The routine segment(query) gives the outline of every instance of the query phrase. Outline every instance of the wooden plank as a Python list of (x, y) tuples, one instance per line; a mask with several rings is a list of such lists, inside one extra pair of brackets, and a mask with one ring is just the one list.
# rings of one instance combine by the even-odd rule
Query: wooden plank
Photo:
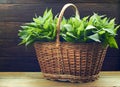
[[(16, 39), (20, 38), (18, 36), (18, 32), (21, 28), (19, 27), (21, 26), (25, 23), (22, 22), (0, 22), (0, 39), (11, 39), (19, 41)], [(119, 40), (119, 37), (116, 39)]]
[(18, 30), (22, 28), (19, 27), (24, 24), (21, 22), (0, 22), (0, 38), (3, 39), (9, 39), (7, 38), (12, 39), (18, 39)]
[[(30, 57), (0, 57), (0, 71), (27, 71), (25, 70), (33, 71), (37, 69), (39, 69), (39, 65), (36, 57), (32, 57), (28, 56)], [(119, 71), (120, 69), (120, 68), (119, 65), (120, 67), (119, 61), (115, 61), (118, 59), (114, 58), (114, 60), (111, 58), (108, 59), (112, 61), (104, 61), (102, 69), (102, 71)], [(108, 68), (109, 67), (111, 68)]]
[(39, 65), (36, 57), (0, 57), (0, 71), (27, 71), (25, 72), (30, 71), (40, 71)]
[[(97, 80), (93, 82), (85, 83), (74, 83), (64, 82), (56, 81), (46, 80), (40, 72), (1, 72), (0, 75), (0, 86), (3, 87), (12, 87), (10, 86), (14, 87), (12, 86), (17, 87), (119, 87), (120, 85), (120, 72), (101, 72), (100, 74), (100, 78)], [(6, 83), (7, 81), (7, 85)]]
[[(119, 71), (120, 69), (120, 60), (113, 60), (113, 59), (110, 61), (104, 61), (102, 68), (102, 71)], [(110, 59), (110, 58), (109, 57), (109, 59)]]
[(36, 53), (31, 50), (27, 50), (24, 48), (17, 47), (13, 46), (15, 47), (5, 48), (0, 48), (0, 56), (11, 57), (19, 57), (17, 56), (25, 57), (29, 57), (30, 56), (35, 57), (36, 55), (34, 54)]
[(28, 48), (23, 45), (17, 45), (20, 43), (20, 39), (18, 39), (18, 31), (20, 27), (20, 25), (23, 23), (17, 22), (1, 22), (0, 25), (1, 26), (0, 31), (1, 31), (0, 36), (0, 56), (34, 56), (35, 52), (34, 53), (34, 48), (32, 47), (28, 47)]
[[(26, 61), (26, 60), (29, 61), (29, 57), (32, 58), (36, 58), (36, 56), (34, 48), (32, 47), (25, 48), (25, 46), (19, 46), (14, 44), (16, 43), (12, 42), (13, 43), (8, 42), (8, 40), (4, 43), (6, 44), (2, 44), (0, 47), (0, 62), (2, 62), (2, 64), (6, 64), (6, 60), (8, 65), (9, 64), (11, 66), (12, 66), (16, 63), (13, 63), (16, 61), (21, 63), (23, 65), (27, 63), (24, 62), (20, 62), (21, 60), (20, 60), (17, 58), (22, 58), (22, 60), (22, 61)], [(104, 62), (103, 67), (102, 71), (103, 70), (120, 70), (120, 69), (119, 65), (120, 67), (119, 61), (120, 63), (119, 55), (119, 51), (117, 50), (111, 50), (109, 53), (108, 52)], [(9, 69), (9, 67), (5, 67), (4, 69), (2, 67), (2, 70), (7, 70), (7, 71), (12, 70), (19, 70), (15, 68), (10, 69), (12, 68)], [(13, 62), (11, 63), (11, 60), (14, 60), (15, 61)], [(20, 70), (23, 71), (25, 70), (21, 68)], [(23, 66), (18, 66), (21, 67)], [(13, 59), (15, 59), (17, 60), (15, 60)], [(31, 68), (30, 70), (32, 70)]]
[(33, 3), (35, 3), (33, 4), (38, 3), (42, 3), (44, 1), (40, 0), (0, 0), (0, 3), (3, 4), (7, 3), (12, 4), (18, 3), (25, 4), (30, 3), (28, 4)]
[[(51, 8), (53, 9), (53, 13), (55, 14), (59, 13), (64, 4), (62, 3), (50, 3), (52, 4), (47, 3), (45, 4), (0, 4), (0, 22), (25, 22), (32, 21), (32, 18), (35, 17), (35, 12), (38, 15), (42, 15), (45, 9), (47, 8)], [(76, 3), (77, 8), (78, 7), (81, 14), (81, 17), (88, 15), (90, 15), (94, 12), (96, 12), (100, 14), (105, 14), (110, 17), (116, 17), (117, 20), (118, 14), (118, 4), (114, 4), (102, 3)], [(68, 16), (66, 17), (70, 16), (71, 13), (73, 15), (74, 13), (70, 10), (72, 9), (68, 9), (68, 12), (67, 10), (65, 15)], [(115, 14), (112, 14), (113, 13)]]
[(106, 56), (107, 57), (109, 58), (110, 57), (120, 56), (119, 53), (120, 55), (119, 51), (120, 51), (119, 49), (111, 48), (109, 47), (107, 51)]
[(3, 79), (8, 79), (6, 78), (12, 79), (16, 78), (27, 79), (31, 79), (29, 78), (33, 79), (32, 78), (36, 79), (34, 78), (38, 79), (37, 78), (41, 79), (45, 79), (44, 78), (41, 72), (0, 72), (0, 78)]
[[(11, 39), (7, 38), (9, 39), (0, 39), (0, 48), (7, 48), (15, 46), (22, 47), (24, 46), (20, 45), (19, 44), (20, 41), (16, 39)], [(24, 47), (25, 49), (25, 46)]]
[(119, 71), (120, 69), (120, 59), (116, 57), (106, 57), (103, 63), (102, 70), (109, 71)]
[[(34, 56), (35, 52), (34, 47), (33, 46), (27, 47), (26, 47), (23, 45), (18, 45), (21, 40), (19, 39), (13, 39), (7, 38), (9, 39), (0, 39), (0, 56)], [(119, 59), (119, 50), (110, 48), (107, 50), (106, 58), (107, 56), (108, 58), (111, 57), (118, 57)], [(17, 55), (14, 55), (15, 54)]]
[(77, 3), (87, 3), (85, 2), (90, 3), (119, 3), (119, 0), (44, 0), (45, 2), (50, 3), (66, 3), (64, 2), (68, 3), (66, 2)]
[[(35, 13), (39, 15), (42, 15), (47, 6), (47, 8), (53, 8), (54, 14), (56, 14), (60, 11), (62, 7), (65, 3), (64, 1), (60, 3), (56, 2), (54, 3), (44, 2), (46, 3), (36, 0), (24, 0), (26, 1), (20, 0), (0, 0), (0, 3), (10, 3), (8, 4), (0, 4), (0, 60), (0, 68), (1, 66), (0, 70), (11, 71), (32, 71), (37, 70), (32, 66), (35, 66), (32, 59), (31, 58), (35, 57), (35, 52), (33, 48), (34, 47), (27, 48), (26, 50), (25, 46), (18, 46), (18, 42), (19, 44), (20, 40), (17, 35), (18, 31), (20, 28), (19, 26), (24, 22), (28, 22), (32, 21), (32, 17), (34, 17)], [(119, 4), (115, 3), (114, 4), (112, 3), (77, 3), (77, 0), (75, 2), (81, 14), (81, 17), (91, 14), (93, 13), (91, 12), (97, 12), (101, 14), (106, 14), (110, 17), (115, 17), (117, 18), (117, 22), (119, 22)], [(119, 62), (119, 51), (117, 50), (111, 50), (107, 56), (107, 60), (105, 60), (104, 70), (114, 70), (118, 69), (120, 70), (118, 67), (120, 66), (118, 62)], [(66, 17), (70, 17), (69, 16), (74, 14), (72, 10), (71, 12), (71, 9), (68, 9), (65, 14)], [(81, 1), (85, 2), (82, 0), (81, 0)], [(31, 57), (30, 58), (30, 59), (27, 58)], [(22, 59), (19, 59), (20, 58)]]
[[(20, 41), (21, 40), (13, 39), (3, 39), (1, 40), (0, 38), (0, 56), (34, 56), (35, 55), (35, 51), (33, 46), (30, 46), (26, 47), (23, 45), (18, 45)], [(118, 57), (118, 59), (120, 55), (119, 54), (119, 50), (110, 48), (107, 50), (106, 58), (107, 56), (107, 58), (112, 57), (110, 58), (114, 57)]]
[(0, 0), (0, 3), (4, 4), (5, 3), (13, 4), (14, 2), (14, 4), (17, 3), (18, 4), (19, 3), (23, 4), (21, 3), (27, 4), (34, 3), (35, 4), (42, 3), (46, 2), (44, 3), (69, 3), (67, 2), (72, 3), (119, 3), (119, 0)]
[(0, 56), (8, 56), (6, 57), (10, 56), (14, 57), (12, 56), (22, 56), (20, 57), (25, 56), (35, 56), (35, 51), (33, 46), (26, 47), (23, 45), (18, 45), (18, 42), (16, 40), (4, 39), (5, 40), (0, 40)]

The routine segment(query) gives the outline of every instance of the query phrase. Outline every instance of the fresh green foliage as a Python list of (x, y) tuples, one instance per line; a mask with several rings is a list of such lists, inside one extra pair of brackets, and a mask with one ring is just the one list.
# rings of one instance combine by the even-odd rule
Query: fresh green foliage
[(22, 39), (22, 40), (20, 44), (24, 44), (28, 45), (34, 43), (36, 41), (44, 41), (42, 42), (47, 41), (53, 41), (55, 40), (56, 32), (56, 24), (57, 18), (55, 17), (54, 19), (53, 16), (52, 10), (46, 10), (43, 15), (43, 17), (40, 16), (38, 17), (33, 18), (33, 22), (29, 23), (27, 23), (23, 26), (20, 27), (23, 29), (19, 30), (18, 36)]
[[(117, 41), (116, 43), (115, 37), (120, 26), (115, 24), (115, 19), (111, 19), (107, 17), (104, 15), (99, 15), (95, 13), (91, 16), (89, 16), (81, 18), (81, 19), (77, 16), (71, 17), (68, 19), (67, 19), (64, 17), (63, 17), (60, 28), (60, 39), (61, 41), (77, 43), (89, 43), (94, 42), (101, 43), (106, 46), (107, 45), (114, 48), (118, 48)], [(28, 45), (33, 43), (37, 41), (46, 42), (51, 41), (55, 41), (56, 37), (56, 30), (57, 19), (58, 19), (56, 15), (54, 18), (52, 11), (53, 10), (45, 10), (43, 16), (41, 16), (33, 18), (33, 22), (29, 23), (27, 23), (24, 25), (20, 27), (23, 29), (19, 30), (18, 36), (22, 39), (22, 40), (20, 44), (24, 44)]]
[[(111, 20), (105, 16), (101, 16), (95, 13), (93, 15), (89, 17), (90, 16), (85, 17), (81, 19), (78, 19), (76, 16), (74, 17), (69, 18), (68, 20), (64, 18), (63, 21), (64, 23), (61, 24), (61, 36), (64, 40), (65, 41), (69, 42), (84, 43), (96, 42), (101, 43), (106, 46), (107, 45), (109, 45), (111, 47), (118, 48), (117, 41), (116, 43), (115, 36), (117, 35), (117, 31), (120, 26), (120, 25), (116, 25), (115, 23), (115, 19), (111, 19)], [(67, 20), (66, 22), (64, 21)]]

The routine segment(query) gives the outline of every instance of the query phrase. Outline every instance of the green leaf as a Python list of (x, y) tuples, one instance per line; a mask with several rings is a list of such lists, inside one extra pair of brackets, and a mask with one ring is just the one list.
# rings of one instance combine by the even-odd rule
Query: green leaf
[(34, 39), (31, 39), (27, 41), (25, 45), (27, 46), (35, 41)]
[(115, 18), (114, 18), (110, 20), (109, 24), (114, 26), (115, 24)]
[(84, 30), (84, 24), (81, 20), (81, 23), (79, 27), (77, 29), (77, 35), (80, 36), (81, 32), (85, 31)]
[(62, 26), (64, 27), (62, 28), (64, 28), (68, 31), (73, 31), (73, 29), (71, 25), (70, 24), (66, 24)]
[(103, 17), (102, 23), (104, 24), (108, 24), (108, 18), (106, 16), (104, 19)]
[(88, 25), (86, 28), (86, 30), (96, 29), (96, 27), (92, 25)]
[(88, 38), (96, 42), (102, 42), (99, 40), (99, 36), (97, 32), (96, 34), (95, 34), (88, 36)]
[(71, 37), (71, 36), (61, 33), (62, 38), (66, 41), (69, 42), (74, 42), (74, 38)]
[(63, 25), (67, 23), (67, 20), (65, 18), (64, 16), (61, 22), (62, 26)]
[(89, 16), (87, 16), (81, 19), (85, 22), (88, 20)]
[(50, 20), (46, 20), (43, 26), (44, 29), (48, 29), (49, 28), (49, 24), (52, 23), (48, 21)]
[(106, 33), (103, 29), (102, 31), (99, 31), (98, 34), (101, 35), (105, 34)]
[(108, 37), (107, 39), (110, 46), (110, 47), (114, 48), (118, 48), (117, 42), (116, 42), (115, 38), (111, 36), (112, 37)]
[(53, 16), (51, 8), (50, 10), (45, 13), (45, 15), (43, 15), (43, 19), (44, 21), (50, 18), (53, 19)]
[(28, 26), (21, 26), (22, 29), (27, 29), (31, 27)]
[(48, 11), (48, 10), (47, 8), (44, 12), (43, 16), (47, 15)]
[(114, 31), (116, 35), (119, 28), (120, 30), (120, 25), (116, 26), (114, 30)]
[(106, 31), (112, 35), (116, 35), (113, 29), (101, 28), (105, 31)]
[(33, 18), (33, 20), (37, 25), (42, 23), (41, 19), (40, 21), (39, 18)]
[(109, 28), (114, 29), (115, 25), (115, 19), (116, 18), (112, 19), (109, 21), (110, 22), (106, 24), (107, 28)]
[(26, 26), (29, 27), (27, 26), (33, 27), (37, 27), (37, 24), (33, 22), (29, 23), (25, 23)]
[(56, 26), (53, 22), (52, 24), (53, 28), (53, 32), (52, 35), (53, 33), (52, 38), (54, 39), (56, 35)]
[(73, 35), (73, 33), (68, 32), (65, 34), (73, 38), (77, 38), (77, 37)]

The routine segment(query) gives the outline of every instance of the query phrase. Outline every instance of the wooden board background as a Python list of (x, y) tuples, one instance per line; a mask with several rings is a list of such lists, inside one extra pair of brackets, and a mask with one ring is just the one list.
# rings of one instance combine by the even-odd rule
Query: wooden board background
[[(35, 54), (34, 48), (32, 47), (27, 48), (24, 46), (19, 46), (18, 44), (20, 41), (17, 34), (18, 34), (18, 30), (20, 29), (20, 25), (24, 24), (23, 23), (32, 21), (32, 17), (36, 16), (35, 15), (35, 14), (40, 15), (42, 15), (45, 9), (48, 8), (52, 8), (54, 13), (55, 14), (59, 13), (62, 7), (65, 3), (71, 2), (75, 4), (79, 9), (81, 17), (85, 16), (90, 15), (94, 12), (96, 12), (100, 14), (108, 14), (106, 15), (112, 18), (116, 17), (116, 22), (119, 23), (120, 23), (120, 11), (119, 13), (120, 5), (120, 1), (118, 0), (55, 0), (57, 1), (53, 0), (0, 0), (0, 71), (40, 71), (39, 67)], [(109, 48), (104, 62), (102, 70), (120, 70), (120, 50), (113, 49)], [(69, 9), (65, 12), (65, 16), (68, 17), (74, 14), (72, 10), (71, 12), (71, 9)], [(117, 37), (117, 41), (120, 48), (120, 32), (119, 30), (119, 34)]]

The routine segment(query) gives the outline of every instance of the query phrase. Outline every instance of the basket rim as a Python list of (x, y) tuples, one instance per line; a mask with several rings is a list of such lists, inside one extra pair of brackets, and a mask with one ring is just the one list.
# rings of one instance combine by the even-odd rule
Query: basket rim
[[(92, 44), (98, 44), (102, 45), (102, 43), (96, 42), (87, 42), (89, 43), (83, 42), (60, 42), (60, 43), (73, 44), (87, 44), (85, 45)], [(40, 43), (40, 44), (43, 43), (41, 44), (48, 43), (55, 43), (56, 45), (56, 41), (47, 42), (43, 42), (37, 41), (33, 44)]]

